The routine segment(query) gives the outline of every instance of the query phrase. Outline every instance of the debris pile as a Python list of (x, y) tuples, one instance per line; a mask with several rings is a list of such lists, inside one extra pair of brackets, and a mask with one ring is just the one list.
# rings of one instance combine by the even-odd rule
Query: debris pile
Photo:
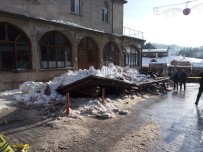
[[(151, 94), (155, 93), (156, 94), (165, 94), (165, 92), (162, 92), (164, 87), (155, 83), (151, 84), (154, 80), (150, 75), (146, 75), (142, 74), (136, 69), (128, 67), (124, 67), (116, 66), (110, 63), (109, 66), (104, 66), (100, 69), (94, 69), (94, 67), (91, 67), (87, 70), (69, 71), (65, 73), (60, 76), (56, 77), (51, 81), (43, 83), (44, 82), (38, 82), (28, 81), (21, 84), (18, 91), (19, 93), (15, 95), (15, 99), (20, 103), (27, 106), (33, 106), (40, 105), (43, 109), (44, 118), (51, 117), (59, 117), (64, 115), (65, 113), (66, 96), (62, 95), (57, 92), (57, 88), (73, 83), (77, 81), (85, 78), (92, 75), (100, 77), (112, 79), (121, 80), (128, 83), (134, 84), (138, 84), (149, 83), (149, 85), (143, 85), (141, 92), (134, 92), (130, 90), (126, 90), (126, 94), (131, 95), (137, 95), (141, 96), (145, 93)], [(118, 108), (115, 103), (120, 101), (124, 101), (119, 99), (112, 100), (106, 96), (104, 103), (101, 103), (101, 99), (85, 98), (81, 98), (71, 99), (71, 103), (70, 107), (71, 111), (71, 115), (80, 115), (93, 116), (104, 119), (114, 117), (115, 114), (126, 115), (128, 114), (128, 111), (124, 110)]]
[(148, 75), (140, 74), (138, 70), (128, 67), (124, 67), (124, 68), (111, 64), (108, 66), (103, 66), (100, 71), (100, 69), (96, 70), (92, 66), (87, 70), (69, 71), (65, 73), (58, 77), (56, 77), (51, 81), (45, 83), (41, 82), (37, 82), (29, 81), (25, 82), (20, 85), (19, 89), (22, 93), (18, 95), (16, 95), (15, 99), (20, 102), (23, 102), (28, 105), (31, 104), (45, 104), (52, 100), (65, 100), (65, 96), (64, 96), (60, 94), (56, 91), (59, 86), (64, 86), (86, 77), (92, 75), (109, 78), (114, 79), (121, 79), (122, 77), (122, 80), (131, 83), (141, 83), (147, 81), (153, 81), (153, 79)]

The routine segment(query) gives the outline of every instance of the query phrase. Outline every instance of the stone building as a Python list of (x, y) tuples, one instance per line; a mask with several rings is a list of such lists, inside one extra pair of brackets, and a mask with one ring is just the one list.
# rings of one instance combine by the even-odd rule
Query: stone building
[[(88, 69), (91, 65), (96, 69), (108, 64), (111, 63), (122, 66), (129, 65), (137, 68), (141, 67), (142, 46), (145, 41), (143, 39), (142, 33), (134, 30), (123, 27), (123, 10), (124, 4), (128, 2), (124, 0), (5, 0), (0, 0), (0, 62), (0, 91), (11, 89), (18, 88), (21, 83), (25, 81), (48, 81), (61, 74), (69, 70)], [(131, 35), (133, 31), (135, 35)], [(137, 37), (136, 35), (141, 35), (141, 36)]]

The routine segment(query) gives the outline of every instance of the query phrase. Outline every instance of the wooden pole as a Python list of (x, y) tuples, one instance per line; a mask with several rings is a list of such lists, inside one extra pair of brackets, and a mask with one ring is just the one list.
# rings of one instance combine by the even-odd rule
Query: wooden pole
[(70, 113), (70, 101), (69, 92), (67, 92), (66, 95), (66, 114), (69, 115)]
[(105, 88), (102, 88), (102, 103), (104, 103), (105, 93)]

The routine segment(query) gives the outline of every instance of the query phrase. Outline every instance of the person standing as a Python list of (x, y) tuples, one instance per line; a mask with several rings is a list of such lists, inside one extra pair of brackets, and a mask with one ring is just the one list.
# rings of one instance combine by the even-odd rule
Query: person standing
[(187, 78), (187, 74), (183, 69), (180, 73), (179, 77), (180, 87), (180, 92), (182, 89), (182, 84), (184, 87), (184, 92), (186, 89), (186, 84)]
[(174, 89), (174, 90), (177, 89), (178, 91), (178, 86), (179, 78), (179, 74), (177, 70), (176, 70), (173, 75)]
[(197, 96), (195, 104), (197, 106), (200, 98), (203, 91), (203, 73), (200, 73), (200, 78), (201, 76), (200, 80), (199, 84), (200, 82), (200, 85), (199, 90)]

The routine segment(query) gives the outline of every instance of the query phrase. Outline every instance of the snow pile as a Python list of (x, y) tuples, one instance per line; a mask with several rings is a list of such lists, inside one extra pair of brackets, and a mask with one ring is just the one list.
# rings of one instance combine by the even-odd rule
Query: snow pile
[(105, 103), (103, 105), (99, 100), (93, 99), (91, 101), (90, 99), (86, 105), (82, 105), (79, 110), (80, 112), (79, 114), (90, 116), (93, 115), (109, 118), (112, 117), (114, 113), (113, 112), (114, 109), (118, 109), (117, 108), (113, 103), (114, 101), (109, 100), (111, 99), (106, 99)]
[(140, 74), (138, 70), (136, 69), (131, 68), (127, 67), (128, 68), (125, 68), (123, 72), (123, 76), (130, 81), (132, 82), (130, 83), (141, 83), (145, 81), (149, 81), (153, 79), (149, 79), (151, 78), (150, 75), (148, 75)]
[(8, 96), (20, 93), (22, 92), (17, 89), (13, 89), (15, 90), (9, 90), (2, 92), (0, 92), (0, 97), (8, 97)]
[(16, 103), (12, 101), (15, 101), (15, 98), (13, 98), (14, 95), (19, 94), (22, 92), (17, 89), (13, 89), (15, 90), (9, 90), (2, 92), (0, 92), (0, 111), (4, 109), (7, 109), (8, 107), (8, 106), (12, 105), (12, 106), (16, 104)]
[(68, 71), (69, 72), (65, 73), (58, 77), (56, 77), (51, 81), (45, 83), (41, 82), (37, 82), (29, 81), (25, 82), (20, 85), (19, 89), (22, 93), (15, 96), (15, 98), (17, 101), (25, 103), (26, 105), (33, 104), (45, 104), (52, 100), (65, 100), (65, 96), (64, 96), (60, 94), (55, 90), (60, 86), (64, 86), (86, 77), (92, 75), (109, 78), (114, 79), (118, 79), (122, 78), (122, 80), (131, 83), (139, 82), (147, 80), (150, 77), (143, 75), (141, 75), (136, 69), (132, 69), (128, 67), (123, 68), (112, 64), (107, 65), (109, 66), (104, 66), (100, 69), (95, 69), (91, 65), (88, 70)]
[[(91, 117), (91, 116), (95, 116), (99, 118), (104, 118), (102, 119), (110, 118), (114, 117), (116, 113), (120, 114), (121, 115), (127, 115), (129, 113), (128, 111), (119, 109), (116, 105), (117, 103), (122, 102), (124, 101), (122, 100), (115, 100), (117, 101), (107, 98), (106, 98), (104, 103), (101, 103), (101, 101), (94, 99), (80, 98), (79, 100), (77, 99), (73, 100), (72, 104), (73, 104), (77, 103), (79, 106), (78, 107), (80, 108), (76, 109), (71, 109), (70, 107), (70, 111), (71, 115), (77, 116), (78, 115), (83, 115)], [(80, 102), (78, 103), (76, 102)]]

